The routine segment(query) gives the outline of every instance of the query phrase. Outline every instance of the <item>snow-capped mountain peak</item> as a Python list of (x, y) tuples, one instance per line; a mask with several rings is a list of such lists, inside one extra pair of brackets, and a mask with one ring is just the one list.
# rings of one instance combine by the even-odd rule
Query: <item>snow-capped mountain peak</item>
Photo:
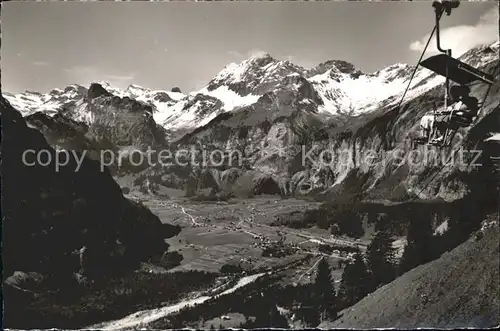
[(226, 83), (237, 83), (249, 78), (252, 74), (252, 71), (257, 72), (255, 71), (261, 72), (265, 71), (271, 65), (279, 62), (268, 53), (263, 52), (250, 57), (249, 59), (245, 60), (238, 64), (236, 63), (231, 63), (224, 68), (214, 77), (213, 82), (219, 82), (223, 81)]
[(259, 53), (240, 63), (241, 64), (232, 63), (228, 65), (217, 74), (209, 83), (205, 89), (211, 92), (224, 85), (229, 89), (243, 96), (250, 94), (256, 94), (261, 95), (279, 85), (282, 79), (293, 73), (297, 73), (301, 74), (305, 72), (304, 68), (296, 65), (288, 61), (278, 60), (268, 53)]
[(109, 83), (105, 81), (96, 81), (96, 83), (100, 85), (106, 90), (114, 95), (119, 97), (123, 97), (127, 95), (126, 91), (123, 90), (117, 87), (112, 85)]
[(151, 90), (135, 84), (132, 84), (128, 86), (125, 92), (131, 95), (137, 96), (141, 96), (148, 93), (149, 92), (151, 92)]
[(333, 73), (354, 74), (361, 74), (362, 72), (356, 69), (352, 63), (342, 60), (330, 60), (323, 62), (316, 66), (306, 71), (306, 77), (311, 77), (323, 74), (328, 71)]
[(234, 63), (230, 63), (214, 77), (213, 81), (220, 81), (225, 80), (233, 82), (239, 82), (243, 76), (245, 72), (246, 68), (246, 66), (239, 64)]
[(265, 66), (271, 63), (277, 62), (278, 60), (276, 59), (270, 54), (266, 52), (260, 52), (243, 61), (242, 65), (243, 64), (250, 67), (253, 66)]
[(278, 61), (272, 57), (269, 53), (262, 52), (253, 56), (246, 60), (245, 60), (238, 64), (236, 63), (231, 63), (226, 66), (214, 77), (213, 81), (224, 81), (232, 83), (237, 83), (244, 79), (245, 74), (254, 68), (259, 67), (263, 67), (273, 62)]
[(23, 93), (16, 94), (4, 93), (5, 98), (17, 109), (25, 116), (26, 116), (38, 111), (44, 112), (51, 116), (63, 109), (64, 105), (72, 102), (85, 96), (87, 92), (86, 88), (77, 84), (73, 84), (66, 87), (64, 90), (60, 89), (54, 89), (45, 94), (33, 91), (26, 91)]
[(397, 63), (390, 66), (376, 72), (377, 73), (371, 74), (375, 77), (378, 77), (384, 81), (388, 82), (398, 78), (407, 77), (411, 73), (414, 68), (414, 67), (407, 64), (399, 63)]

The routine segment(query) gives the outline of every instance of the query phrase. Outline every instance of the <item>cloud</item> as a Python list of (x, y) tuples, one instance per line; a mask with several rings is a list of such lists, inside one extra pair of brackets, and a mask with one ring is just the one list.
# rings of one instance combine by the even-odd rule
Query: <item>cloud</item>
[(237, 51), (231, 50), (226, 53), (232, 57), (238, 58), (239, 59), (244, 57), (245, 56), (241, 53)]
[(268, 54), (269, 53), (265, 51), (260, 49), (252, 49), (250, 50), (245, 52), (241, 52), (233, 50), (228, 51), (227, 54), (232, 57), (236, 60), (238, 61), (242, 61), (248, 59), (252, 57), (256, 57), (261, 56)]
[(32, 64), (36, 66), (48, 66), (49, 64), (48, 62), (44, 61), (33, 61)]
[(253, 49), (251, 50), (246, 54), (250, 57), (257, 56), (255, 57), (262, 56), (268, 54), (268, 52), (258, 49)]
[(259, 49), (252, 49), (250, 50), (245, 52), (241, 52), (233, 50), (228, 51), (227, 54), (235, 58), (240, 59), (247, 59), (254, 56), (258, 56), (268, 54), (266, 51)]
[[(441, 30), (441, 45), (443, 49), (452, 49), (454, 57), (458, 57), (470, 49), (480, 45), (493, 43), (498, 40), (498, 8), (493, 8), (493, 9), (484, 14), (475, 25), (460, 25), (447, 28)], [(428, 34), (419, 40), (412, 42), (409, 47), (412, 51), (422, 52), (428, 39), (430, 34)], [(427, 50), (428, 53), (432, 54), (439, 53), (435, 46), (436, 44), (435, 34)]]

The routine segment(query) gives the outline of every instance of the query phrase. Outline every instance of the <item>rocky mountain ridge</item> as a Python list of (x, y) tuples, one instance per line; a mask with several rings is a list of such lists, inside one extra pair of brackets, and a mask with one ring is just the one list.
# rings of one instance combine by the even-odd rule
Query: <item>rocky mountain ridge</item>
[[(195, 128), (206, 124), (218, 114), (254, 104), (263, 96), (269, 93), (298, 84), (304, 86), (303, 90), (309, 94), (316, 94), (320, 96), (311, 100), (317, 110), (330, 115), (349, 111), (359, 114), (371, 111), (387, 98), (394, 97), (402, 92), (414, 67), (398, 63), (373, 73), (363, 73), (349, 62), (338, 60), (330, 60), (308, 70), (287, 61), (277, 60), (269, 54), (263, 53), (252, 57), (238, 64), (234, 63), (227, 65), (201, 90), (192, 92), (186, 95), (178, 92), (152, 90), (136, 85), (130, 85), (127, 89), (122, 90), (102, 81), (97, 82), (113, 95), (120, 97), (128, 97), (152, 107), (155, 121), (166, 128), (175, 129), (182, 127)], [(72, 104), (81, 104), (88, 88), (74, 83), (63, 90), (55, 89), (45, 94), (29, 91), (18, 94), (3, 93), (8, 101), (25, 116), (37, 111), (45, 112), (50, 115), (63, 110)], [(428, 81), (432, 73), (420, 67), (414, 79), (414, 86), (424, 87), (426, 91), (442, 81)], [(464, 61), (473, 65), (480, 65), (483, 60), (477, 57), (475, 49), (462, 57)], [(74, 115), (84, 120), (85, 116), (78, 111), (85, 111), (80, 106)], [(417, 94), (422, 93), (423, 88), (413, 91)], [(195, 110), (204, 108), (203, 112)], [(489, 47), (497, 47), (495, 43)]]
[[(346, 180), (357, 183), (356, 190), (368, 193), (373, 197), (403, 198), (416, 194), (423, 198), (441, 197), (447, 200), (453, 200), (467, 194), (467, 185), (460, 178), (472, 170), (465, 165), (455, 163), (445, 168), (442, 176), (433, 178), (431, 183), (426, 183), (454, 152), (449, 149), (427, 151), (425, 146), (418, 148), (413, 153), (412, 138), (419, 134), (419, 122), (424, 113), (443, 104), (443, 78), (431, 75), (414, 85), (415, 89), (410, 89), (401, 108), (396, 108), (399, 98), (389, 98), (380, 103), (376, 110), (356, 116), (348, 115), (325, 119), (322, 115), (302, 107), (295, 96), (280, 90), (261, 98), (257, 103), (217, 117), (208, 124), (185, 136), (181, 143), (188, 145), (199, 143), (223, 150), (244, 150), (249, 161), (262, 176), (272, 176), (286, 195), (301, 192), (311, 193), (312, 188), (316, 187), (321, 190), (333, 190)], [(498, 85), (494, 85), (490, 90), (479, 117), (472, 127), (460, 129), (454, 141), (454, 148), (460, 148), (462, 139), (469, 147), (478, 149), (491, 132), (498, 132), (499, 126), (497, 119), (499, 115)], [(479, 47), (464, 54), (462, 61), (476, 64), (479, 69), (498, 75), (498, 42), (493, 45)], [(326, 151), (338, 156), (343, 153), (349, 155), (351, 159), (314, 162)], [(480, 100), (484, 99), (489, 87), (485, 84), (476, 84), (472, 89), (472, 94)], [(412, 153), (422, 156), (435, 152), (436, 163), (413, 160)], [(355, 162), (370, 152), (377, 157), (369, 162)], [(388, 69), (384, 73), (385, 77), (396, 78), (401, 71)], [(406, 162), (394, 162), (402, 152)], [(300, 150), (305, 146), (307, 157)], [(402, 67), (407, 71), (412, 68)], [(273, 100), (278, 100), (278, 106)]]
[[(272, 193), (290, 195), (334, 191), (346, 180), (364, 183), (358, 189), (373, 196), (394, 196), (398, 199), (417, 194), (427, 198), (438, 197), (454, 200), (467, 192), (467, 186), (458, 174), (469, 171), (455, 165), (446, 171), (449, 175), (439, 176), (432, 185), (424, 182), (440, 166), (393, 162), (401, 151), (407, 158), (413, 149), (410, 139), (418, 134), (418, 122), (425, 112), (443, 104), (442, 92), (444, 79), (419, 67), (401, 108), (396, 107), (406, 83), (414, 68), (399, 63), (372, 74), (364, 74), (346, 61), (328, 61), (311, 70), (306, 70), (287, 61), (278, 61), (268, 54), (261, 54), (239, 64), (228, 65), (203, 90), (183, 96), (179, 94), (155, 92), (135, 86), (128, 87), (126, 94), (106, 84), (93, 84), (89, 90), (73, 87), (62, 94), (77, 95), (80, 100), (67, 104), (61, 113), (77, 122), (83, 122), (90, 127), (84, 134), (100, 142), (110, 142), (117, 150), (132, 148), (144, 150), (145, 146), (152, 145), (176, 150), (202, 146), (208, 152), (219, 150), (225, 151), (227, 159), (223, 166), (207, 167), (212, 178), (207, 183), (217, 182), (220, 190), (229, 183), (220, 183), (220, 178), (235, 178), (234, 174), (250, 173), (256, 187), (271, 180)], [(490, 132), (499, 132), (495, 119), (498, 113), (498, 86), (494, 85), (490, 92), (479, 118), (470, 128), (460, 130), (454, 142), (456, 148), (463, 138), (473, 146), (487, 138)], [(460, 59), (490, 73), (494, 73), (498, 60), (498, 43), (477, 47), (464, 54)], [(181, 177), (164, 181), (157, 178), (172, 174), (170, 168), (155, 167), (141, 170), (140, 178), (157, 181), (159, 185), (184, 182), (186, 170)], [(327, 162), (314, 162), (327, 151), (337, 155), (348, 153), (353, 161), (368, 152), (375, 152), (377, 158), (369, 163), (331, 161)], [(482, 101), (487, 89), (486, 85), (476, 84), (472, 89), (472, 94)], [(230, 152), (241, 151), (243, 162), (235, 165), (228, 162)], [(191, 127), (174, 141), (169, 127)], [(445, 154), (444, 161), (451, 154), (450, 150), (438, 151)], [(307, 158), (303, 154), (302, 149), (306, 149)]]

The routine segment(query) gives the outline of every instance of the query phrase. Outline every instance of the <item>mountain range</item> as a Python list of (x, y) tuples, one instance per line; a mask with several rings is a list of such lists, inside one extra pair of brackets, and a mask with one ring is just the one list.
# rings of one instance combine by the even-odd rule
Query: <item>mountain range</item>
[[(388, 157), (398, 150), (408, 153), (412, 150), (411, 139), (419, 134), (418, 123), (425, 112), (443, 104), (443, 78), (422, 67), (418, 68), (401, 108), (397, 106), (415, 68), (405, 64), (395, 64), (374, 73), (364, 73), (348, 62), (337, 60), (328, 61), (308, 70), (287, 61), (281, 61), (263, 52), (238, 64), (228, 64), (201, 90), (185, 94), (179, 92), (152, 90), (135, 85), (122, 90), (103, 82), (96, 82), (87, 87), (75, 84), (45, 94), (29, 91), (16, 95), (3, 93), (6, 99), (23, 114), (28, 124), (42, 131), (51, 145), (69, 149), (91, 149), (95, 158), (102, 149), (121, 151), (135, 149), (145, 151), (147, 147), (177, 149), (203, 145), (207, 150), (242, 151), (245, 166), (234, 166), (230, 161), (219, 167), (204, 167), (206, 187), (216, 185), (219, 191), (243, 174), (251, 176), (255, 191), (265, 183), (269, 184), (266, 192), (289, 195), (333, 190), (352, 176), (366, 179), (362, 191), (378, 196), (386, 196), (385, 183), (396, 180), (403, 195), (419, 193), (421, 197), (438, 197), (452, 200), (465, 193), (467, 184), (456, 175), (465, 171), (454, 166), (448, 174), (434, 179), (433, 184), (422, 186), (428, 176), (429, 166), (417, 168), (410, 164), (397, 166), (377, 161), (369, 165), (345, 164), (336, 160), (327, 164), (305, 164), (298, 146), (319, 147), (313, 153), (316, 157), (324, 151), (350, 151), (358, 155), (371, 150)], [(459, 130), (454, 145), (460, 146), (459, 140), (467, 140), (472, 147), (500, 130), (493, 119), (498, 115), (498, 88), (494, 85), (479, 117), (472, 127)], [(161, 186), (182, 186), (188, 172), (174, 167), (149, 167), (133, 169), (136, 175), (135, 184), (128, 182), (123, 185), (133, 186), (142, 180), (152, 181)], [(498, 59), (499, 42), (474, 48), (462, 55), (460, 60), (492, 74)], [(472, 92), (480, 101), (484, 96), (488, 86), (479, 84), (472, 88)], [(470, 132), (482, 132), (473, 137)]]
[[(407, 86), (409, 78), (414, 68), (410, 65), (398, 63), (373, 73), (363, 73), (349, 62), (337, 60), (326, 61), (311, 69), (306, 69), (287, 61), (278, 60), (267, 53), (261, 53), (238, 64), (232, 63), (223, 68), (204, 88), (186, 95), (178, 92), (152, 90), (132, 84), (124, 91), (105, 82), (97, 82), (110, 93), (118, 97), (127, 97), (152, 107), (154, 120), (166, 129), (195, 128), (206, 124), (220, 113), (232, 111), (255, 104), (262, 98), (269, 94), (278, 91), (298, 92), (294, 101), (307, 110), (321, 114), (334, 115), (345, 113), (360, 114), (375, 110), (383, 102), (389, 100), (395, 101)], [(25, 116), (40, 111), (49, 115), (57, 113), (69, 108), (75, 108), (68, 114), (77, 121), (91, 122), (92, 120), (86, 108), (86, 95), (89, 87), (74, 84), (61, 89), (57, 88), (45, 94), (29, 91), (18, 94), (3, 93), (7, 100)], [(439, 77), (435, 77), (429, 70), (419, 67), (414, 78), (408, 97), (410, 98), (429, 90), (443, 82)], [(480, 67), (493, 59), (490, 57), (478, 56), (477, 52), (467, 52), (461, 59), (465, 62)], [(494, 50), (498, 48), (498, 42), (488, 46)]]

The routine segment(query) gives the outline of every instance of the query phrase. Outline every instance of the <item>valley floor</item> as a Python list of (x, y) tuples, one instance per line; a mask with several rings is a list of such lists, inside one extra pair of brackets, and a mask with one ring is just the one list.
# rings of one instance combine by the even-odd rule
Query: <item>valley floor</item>
[[(336, 251), (326, 254), (319, 247), (325, 244), (358, 248), (365, 251), (371, 235), (369, 230), (361, 240), (343, 237), (333, 237), (326, 231), (315, 227), (299, 229), (271, 225), (276, 216), (288, 212), (319, 207), (315, 202), (293, 199), (282, 199), (270, 196), (261, 196), (250, 199), (233, 199), (226, 202), (197, 202), (178, 196), (168, 200), (148, 199), (143, 201), (162, 221), (180, 225), (183, 231), (176, 237), (169, 239), (170, 249), (181, 253), (183, 257), (181, 264), (168, 272), (195, 270), (218, 272), (225, 264), (242, 266), (243, 273), (233, 275), (237, 282), (233, 287), (244, 287), (260, 278), (264, 281), (270, 279), (271, 275), (279, 275), (279, 280), (273, 281), (281, 286), (309, 283), (313, 280), (318, 262), (325, 257), (333, 270), (332, 277), (336, 283), (340, 282), (343, 268), (339, 261), (349, 260), (349, 255)], [(413, 270), (371, 294), (351, 308), (346, 309), (336, 322), (322, 323), (321, 327), (394, 327), (433, 326), (490, 325), (495, 319), (491, 307), (498, 307), (498, 284), (491, 284), (492, 279), (498, 280), (498, 268), (491, 265), (498, 262), (498, 228), (489, 229), (484, 239), (472, 239), (434, 261)], [(220, 301), (221, 295), (210, 295), (210, 290), (188, 300), (181, 301), (173, 305), (131, 315), (123, 319), (103, 326), (112, 329), (120, 328), (124, 322), (138, 325), (171, 326), (169, 316), (176, 313), (181, 306), (185, 309), (210, 301)], [(237, 321), (246, 322), (254, 316), (246, 316), (243, 312), (246, 308), (235, 305), (235, 309), (228, 311), (220, 307), (220, 314), (209, 315), (207, 320), (187, 319), (181, 321), (193, 327), (208, 327), (212, 323), (226, 327), (239, 327)], [(277, 243), (282, 249), (289, 248), (283, 256), (263, 256), (263, 251)], [(298, 327), (289, 313), (277, 305), (277, 309), (287, 319), (290, 328)], [(394, 243), (404, 245), (405, 241), (400, 238)], [(267, 284), (256, 290), (265, 292)], [(419, 323), (415, 324), (417, 314)]]
[[(311, 256), (312, 263), (323, 256), (327, 256), (332, 264), (348, 259), (347, 255), (341, 252), (329, 254), (322, 253), (318, 249), (321, 244), (327, 244), (339, 246), (357, 247), (364, 251), (369, 241), (369, 236), (360, 240), (344, 237), (332, 237), (328, 231), (314, 227), (302, 229), (292, 229), (287, 227), (270, 225), (277, 215), (290, 212), (317, 208), (319, 203), (295, 199), (283, 199), (273, 196), (261, 196), (250, 199), (232, 199), (228, 202), (211, 203), (203, 202), (194, 202), (182, 197), (166, 200), (148, 200), (143, 203), (163, 221), (176, 225), (180, 225), (183, 229), (179, 235), (168, 240), (171, 251), (177, 251), (184, 256), (181, 265), (171, 270), (171, 272), (183, 270), (199, 270), (217, 272), (225, 264), (238, 264), (248, 271), (274, 267), (288, 263), (304, 256)], [(286, 256), (262, 256), (264, 250), (281, 240), (279, 247), (288, 248)], [(306, 275), (300, 278), (302, 269), (296, 271), (299, 280), (311, 278)], [(340, 279), (341, 271), (333, 277)], [(307, 264), (301, 268), (307, 270)]]
[[(190, 293), (186, 298), (162, 307), (138, 312), (117, 320), (98, 324), (92, 328), (114, 330), (147, 327), (179, 312), (210, 301), (217, 300), (237, 290), (244, 291), (244, 287), (262, 278), (264, 282), (275, 275), (279, 276), (273, 283), (281, 286), (310, 283), (313, 279), (319, 260), (326, 257), (333, 270), (332, 277), (338, 284), (344, 267), (338, 262), (348, 260), (349, 256), (345, 252), (336, 251), (327, 254), (319, 250), (320, 245), (325, 244), (360, 248), (365, 251), (368, 239), (357, 240), (331, 236), (328, 231), (315, 228), (295, 229), (271, 225), (276, 216), (284, 213), (318, 207), (318, 203), (309, 201), (294, 199), (283, 199), (273, 196), (261, 196), (250, 199), (232, 199), (227, 202), (196, 202), (180, 196), (165, 200), (143, 196), (133, 195), (128, 198), (141, 201), (164, 222), (181, 226), (182, 230), (179, 235), (166, 241), (170, 244), (169, 250), (179, 252), (183, 257), (180, 265), (172, 269), (164, 270), (153, 265), (145, 265), (154, 273), (192, 271), (220, 272), (223, 266), (231, 265), (240, 267), (241, 271), (231, 276), (233, 286), (229, 288), (217, 284), (203, 292)], [(213, 323), (229, 327), (237, 321), (246, 321), (253, 316), (246, 316), (236, 311), (233, 317), (213, 316)], [(263, 252), (274, 245), (285, 252), (276, 256), (270, 254), (263, 257)], [(200, 321), (186, 319), (185, 324), (201, 327)], [(221, 287), (226, 290), (222, 292), (218, 291)]]
[[(344, 267), (341, 262), (350, 260), (350, 255), (341, 249), (331, 253), (322, 251), (321, 246), (330, 246), (366, 249), (369, 237), (356, 240), (345, 237), (332, 237), (328, 231), (315, 227), (296, 229), (272, 224), (277, 216), (319, 207), (317, 202), (295, 199), (284, 199), (274, 196), (259, 196), (249, 199), (231, 199), (225, 202), (197, 202), (169, 192), (172, 198), (165, 200), (136, 194), (126, 196), (133, 200), (140, 201), (165, 223), (182, 226), (179, 235), (166, 240), (170, 244), (169, 251), (182, 255), (181, 263), (172, 268), (164, 267), (148, 262), (142, 264), (141, 270), (123, 278), (109, 281), (109, 286), (69, 298), (67, 302), (47, 294), (42, 295), (21, 310), (33, 315), (29, 319), (33, 325), (70, 328), (93, 325), (93, 328), (116, 330), (154, 326), (156, 322), (161, 328), (175, 325), (190, 325), (194, 327), (208, 327), (213, 324), (238, 327), (239, 323), (246, 323), (257, 316), (250, 311), (254, 305), (247, 304), (245, 300), (255, 300), (263, 293), (268, 293), (270, 286), (280, 289), (292, 284), (307, 284), (313, 282), (319, 261), (326, 257), (333, 271), (332, 278), (339, 283)], [(192, 317), (190, 311), (207, 305), (216, 306), (216, 312), (209, 314), (203, 323), (198, 317)], [(24, 325), (21, 318), (10, 303), (10, 325)], [(236, 299), (241, 301), (234, 305), (235, 311), (228, 311), (227, 303)]]

